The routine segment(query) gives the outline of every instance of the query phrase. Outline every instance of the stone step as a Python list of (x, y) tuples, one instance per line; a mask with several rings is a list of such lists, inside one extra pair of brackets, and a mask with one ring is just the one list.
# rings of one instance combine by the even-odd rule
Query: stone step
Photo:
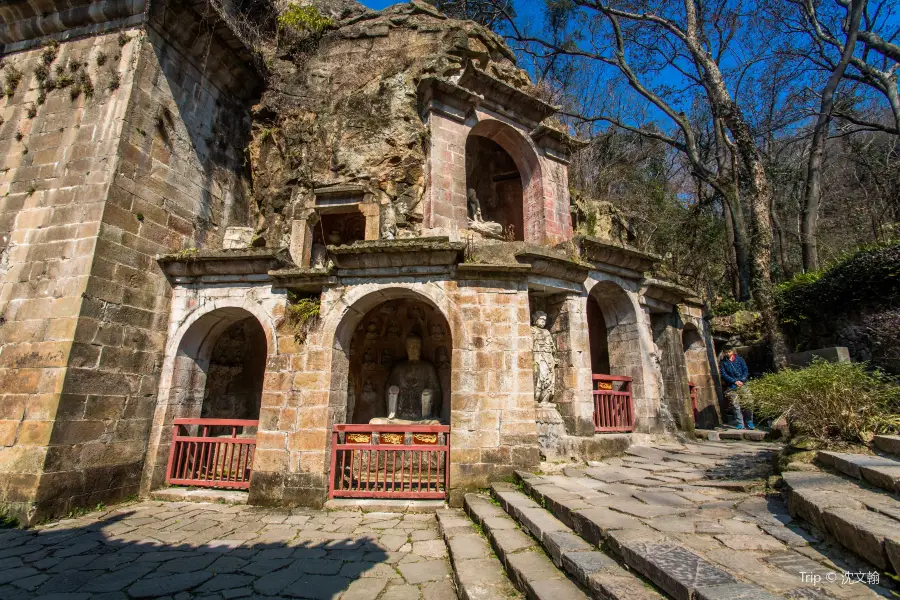
[(896, 435), (876, 435), (874, 438), (874, 442), (876, 447), (883, 452), (897, 456), (900, 456), (900, 436)]
[(151, 500), (179, 502), (217, 503), (221, 504), (242, 505), (247, 504), (249, 495), (247, 491), (206, 488), (191, 488), (172, 487), (154, 490), (150, 495)]
[(900, 462), (887, 458), (876, 456), (825, 451), (819, 451), (815, 461), (824, 466), (833, 468), (850, 477), (860, 480), (893, 493), (900, 493)]
[(479, 533), (463, 511), (459, 509), (441, 509), (436, 512), (441, 534), (448, 548), (455, 582), (460, 600), (515, 600), (523, 598), (506, 576), (500, 560), (494, 555), (488, 542), (483, 534)]
[(711, 441), (730, 440), (739, 440), (753, 442), (760, 442), (772, 439), (771, 433), (761, 430), (748, 430), (729, 429), (717, 430), (695, 429), (695, 435), (698, 439)]
[(510, 516), (538, 541), (556, 568), (561, 568), (596, 600), (661, 600), (663, 596), (651, 588), (642, 580), (621, 566), (610, 556), (589, 543), (535, 502), (507, 484), (494, 484), (491, 491), (500, 506), (496, 506), (484, 497), (466, 497), (467, 507), (474, 519), (481, 519), (486, 522), (485, 528), (493, 523), (500, 523), (499, 518), (511, 523)]
[(865, 489), (848, 479), (825, 472), (784, 472), (783, 477), (787, 489), (789, 513), (793, 516), (802, 519), (820, 531), (828, 534), (846, 548), (880, 569), (900, 573), (900, 501), (888, 494)]
[[(630, 502), (627, 498), (619, 497), (613, 509), (602, 506), (589, 506), (573, 494), (553, 485), (530, 485), (528, 474), (517, 473), (521, 479), (524, 491), (554, 515), (560, 523), (570, 525), (579, 536), (591, 544), (608, 548), (612, 556), (616, 558), (645, 577), (659, 589), (678, 600), (742, 598), (774, 600), (780, 597), (750, 582), (744, 582), (663, 534), (648, 527), (637, 519), (639, 501)], [(514, 510), (521, 510), (524, 503), (502, 484), (494, 484), (495, 493), (502, 504), (506, 501)], [(679, 514), (695, 510), (694, 506), (655, 506), (646, 504), (647, 509), (670, 510), (663, 518), (671, 517), (677, 519)]]
[(476, 494), (466, 494), (465, 499), (465, 509), (470, 518), (486, 535), (513, 585), (530, 600), (587, 600), (585, 593), (561, 571), (541, 549), (538, 543), (523, 531), (513, 519), (487, 497)]

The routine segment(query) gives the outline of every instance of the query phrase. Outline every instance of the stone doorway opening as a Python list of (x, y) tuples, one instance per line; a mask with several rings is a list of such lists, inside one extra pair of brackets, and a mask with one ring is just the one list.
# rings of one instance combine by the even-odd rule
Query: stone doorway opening
[(635, 422), (633, 396), (634, 375), (638, 374), (640, 362), (637, 321), (634, 309), (625, 291), (613, 282), (606, 281), (596, 284), (588, 296), (586, 311), (591, 359), (594, 403), (594, 423), (596, 432), (633, 432)]
[[(449, 423), (450, 413), (450, 361), (452, 346), (449, 325), (440, 311), (425, 302), (410, 298), (402, 298), (388, 301), (368, 311), (354, 332), (350, 346), (347, 424), (368, 424), (372, 419), (388, 417), (388, 393), (391, 385), (406, 387), (405, 380), (412, 386), (409, 390), (401, 390), (396, 418), (408, 420), (429, 419)], [(433, 377), (439, 388), (432, 399), (432, 410), (430, 415), (417, 414), (412, 395), (422, 391), (414, 386), (425, 387)], [(409, 355), (408, 343), (411, 338), (420, 340), (419, 359), (420, 365), (408, 373), (405, 367), (412, 359)], [(402, 377), (404, 382), (396, 381)]]
[[(524, 210), (522, 177), (512, 156), (498, 143), (488, 138), (472, 133), (466, 140), (466, 188), (469, 201), (469, 217), (478, 220), (472, 213), (473, 190), (481, 212), (480, 217), (485, 224), (483, 234), (510, 240), (524, 241)], [(488, 231), (487, 226), (498, 225), (496, 233)], [(476, 225), (469, 227), (478, 230), (480, 226)]]
[(449, 488), (451, 368), (452, 336), (447, 320), (435, 306), (403, 291), (394, 296), (388, 291), (386, 300), (367, 309), (356, 322), (341, 323), (334, 347), (346, 349), (337, 353), (333, 369), (336, 373), (346, 369), (346, 406), (345, 419), (337, 409), (331, 438), (329, 498), (444, 499)]
[(190, 326), (180, 341), (172, 372), (167, 414), (172, 433), (169, 442), (165, 473), (166, 483), (178, 485), (247, 489), (250, 484), (268, 350), (267, 335), (259, 321), (247, 311), (239, 308), (222, 308), (207, 313)]

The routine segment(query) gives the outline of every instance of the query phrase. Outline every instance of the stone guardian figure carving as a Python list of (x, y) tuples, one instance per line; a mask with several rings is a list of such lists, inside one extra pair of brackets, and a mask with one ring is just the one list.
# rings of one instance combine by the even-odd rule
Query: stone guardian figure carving
[(546, 405), (550, 404), (555, 391), (557, 358), (555, 344), (551, 333), (547, 328), (547, 314), (541, 311), (533, 313), (533, 325), (531, 329), (533, 341), (533, 372), (535, 401), (540, 405)]

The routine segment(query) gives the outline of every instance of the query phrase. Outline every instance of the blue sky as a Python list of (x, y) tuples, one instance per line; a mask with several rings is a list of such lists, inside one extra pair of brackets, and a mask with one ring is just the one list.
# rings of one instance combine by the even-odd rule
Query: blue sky
[(361, 0), (361, 4), (373, 9), (379, 10), (384, 8), (387, 6), (398, 3), (398, 0)]

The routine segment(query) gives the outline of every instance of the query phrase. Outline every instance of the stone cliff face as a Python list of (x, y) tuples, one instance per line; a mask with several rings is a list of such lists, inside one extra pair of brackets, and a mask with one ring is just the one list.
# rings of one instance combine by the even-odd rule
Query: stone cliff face
[(416, 0), (377, 11), (356, 7), (346, 1), (317, 3), (320, 13), (338, 20), (319, 37), (310, 36), (288, 50), (282, 39), (278, 56), (270, 61), (270, 82), (254, 112), (254, 129), (249, 154), (256, 197), (260, 212), (256, 226), (269, 245), (284, 245), (293, 209), (310, 203), (315, 189), (333, 185), (354, 184), (369, 192), (382, 207), (392, 203), (400, 228), (414, 234), (426, 185), (424, 168), (428, 134), (418, 111), (417, 85), (424, 76), (451, 78), (460, 74), (468, 61), (502, 81), (527, 91), (532, 85), (527, 75), (515, 65), (514, 56), (499, 36), (475, 23), (450, 19), (423, 2)]

